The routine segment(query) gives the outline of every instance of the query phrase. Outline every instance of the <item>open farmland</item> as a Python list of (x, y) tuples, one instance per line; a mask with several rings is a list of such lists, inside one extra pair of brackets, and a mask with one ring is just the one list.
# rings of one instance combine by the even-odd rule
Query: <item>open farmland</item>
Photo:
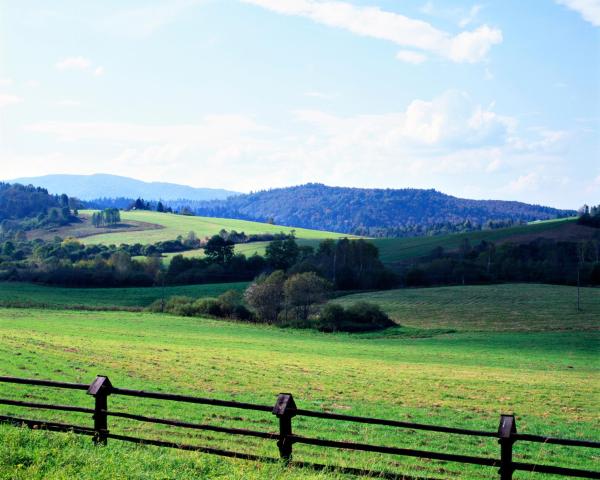
[(247, 287), (248, 282), (155, 287), (101, 288), (70, 288), (14, 282), (0, 282), (0, 305), (25, 305), (51, 307), (96, 307), (100, 308), (111, 307), (134, 307), (141, 308), (146, 307), (154, 301), (163, 297), (167, 298), (171, 296), (210, 297), (215, 297), (228, 290), (232, 289), (241, 291)]
[(338, 298), (335, 302), (347, 306), (358, 301), (368, 301), (378, 304), (397, 324), (418, 328), (449, 328), (465, 331), (499, 331), (600, 330), (600, 288), (581, 288), (581, 311), (577, 312), (577, 291), (576, 287), (538, 284), (499, 284), (501, 285), (459, 286), (402, 289), (355, 294)]
[[(139, 243), (146, 244), (175, 239), (179, 235), (186, 236), (191, 230), (200, 238), (218, 234), (220, 230), (224, 229), (229, 231), (234, 230), (248, 234), (279, 233), (289, 233), (293, 230), (298, 238), (307, 239), (320, 239), (345, 237), (349, 235), (330, 232), (280, 226), (263, 223), (240, 220), (180, 215), (147, 211), (123, 211), (120, 218), (124, 222), (144, 222), (148, 224), (158, 225), (162, 227), (150, 229), (141, 233), (137, 231), (124, 231), (87, 236), (81, 240), (87, 244), (101, 243), (106, 244), (132, 244)], [(92, 211), (83, 211), (84, 214), (90, 214)]]
[[(598, 440), (598, 413), (592, 399), (600, 395), (598, 350), (600, 339), (592, 324), (598, 313), (598, 290), (584, 289), (584, 312), (579, 318), (569, 314), (560, 302), (569, 302), (576, 289), (540, 291), (546, 286), (518, 285), (503, 293), (500, 286), (460, 287), (465, 293), (440, 289), (405, 290), (407, 298), (391, 292), (364, 294), (406, 325), (378, 334), (329, 334), (221, 321), (145, 313), (68, 311), (0, 308), (0, 372), (4, 375), (88, 382), (97, 374), (107, 374), (116, 386), (167, 391), (272, 405), (277, 392), (291, 391), (302, 408), (495, 431), (500, 412), (516, 412), (519, 431), (557, 436)], [(89, 440), (54, 434), (24, 432), (2, 426), (0, 436), (4, 449), (17, 448), (21, 456), (0, 455), (0, 469), (10, 478), (59, 478), (68, 462), (108, 461), (99, 477), (83, 466), (81, 478), (127, 478), (133, 459), (152, 458), (153, 469), (143, 467), (137, 478), (195, 477), (200, 478), (342, 478), (339, 474), (291, 470), (189, 453), (134, 447), (111, 441), (107, 449), (93, 450)], [(497, 456), (498, 446), (494, 439), (467, 438), (362, 425), (350, 428), (323, 420), (301, 418), (294, 422), (298, 434), (458, 453)], [(488, 479), (496, 473), (494, 469), (399, 457), (388, 457), (296, 446), (296, 459), (389, 470), (434, 478)], [(232, 413), (223, 409), (114, 397), (109, 403), (118, 410), (167, 418), (270, 431), (277, 427), (272, 415), (243, 412), (231, 420)], [(112, 432), (168, 439), (272, 456), (277, 452), (273, 441), (239, 439), (213, 433), (198, 434), (124, 420), (110, 419)], [(516, 458), (541, 463), (594, 469), (598, 460), (590, 450), (540, 445), (518, 445)], [(2, 397), (16, 398), (27, 392), (34, 401), (90, 406), (90, 399), (81, 393), (1, 384)], [(90, 419), (77, 413), (27, 412), (19, 407), (1, 406), (2, 414), (88, 423)], [(553, 299), (541, 317), (532, 317), (540, 292)], [(499, 299), (495, 308), (481, 308), (488, 298)], [(522, 318), (510, 319), (513, 308), (520, 307)], [(350, 303), (361, 296), (353, 295), (336, 300)], [(519, 474), (514, 478), (553, 478)], [(408, 322), (421, 307), (425, 313)], [(544, 322), (550, 331), (537, 331)], [(532, 326), (520, 325), (531, 317)]]

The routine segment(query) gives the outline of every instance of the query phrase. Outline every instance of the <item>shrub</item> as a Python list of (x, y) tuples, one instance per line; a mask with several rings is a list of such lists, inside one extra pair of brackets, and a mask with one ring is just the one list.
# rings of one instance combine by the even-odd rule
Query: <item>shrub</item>
[(342, 331), (347, 332), (364, 332), (384, 329), (396, 325), (380, 308), (378, 305), (366, 302), (359, 302), (346, 309), (340, 305), (336, 304), (329, 304), (324, 307), (314, 324), (314, 327), (321, 331), (328, 332)]

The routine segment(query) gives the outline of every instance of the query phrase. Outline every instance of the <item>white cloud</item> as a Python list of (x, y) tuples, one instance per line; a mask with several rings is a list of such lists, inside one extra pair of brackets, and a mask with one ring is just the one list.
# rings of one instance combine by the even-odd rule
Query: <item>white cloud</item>
[(375, 7), (363, 7), (340, 1), (318, 0), (240, 0), (246, 3), (256, 5), (281, 14), (305, 17), (322, 24), (347, 30), (358, 35), (390, 41), (400, 46), (417, 49), (436, 54), (456, 62), (477, 62), (484, 59), (492, 46), (502, 42), (502, 32), (498, 29), (484, 25), (473, 31), (464, 31), (455, 36), (434, 27), (429, 23)]
[(25, 85), (30, 88), (39, 88), (41, 84), (41, 82), (37, 80), (29, 80), (25, 82)]
[(456, 62), (463, 62), (474, 63), (484, 59), (487, 55), (492, 45), (501, 43), (503, 39), (502, 34), (500, 30), (484, 25), (475, 30), (462, 32), (451, 39), (448, 57)]
[(596, 27), (600, 27), (600, 0), (556, 0), (556, 3), (563, 5), (572, 10), (577, 12), (587, 21)]
[(20, 97), (15, 95), (7, 94), (1, 94), (0, 92), (0, 108), (20, 103), (24, 100)]
[(377, 145), (382, 148), (407, 147), (455, 148), (460, 145), (467, 146), (504, 143), (514, 128), (515, 121), (474, 103), (467, 93), (451, 90), (430, 101), (420, 100), (413, 100), (404, 111), (377, 115), (361, 115), (346, 117), (340, 117), (313, 110), (303, 110), (296, 112), (297, 119), (319, 127), (325, 134), (333, 138), (336, 143), (363, 144)]
[(49, 134), (54, 136), (61, 141), (72, 142), (86, 140), (96, 140), (120, 142), (145, 143), (170, 143), (212, 145), (229, 142), (231, 138), (244, 134), (255, 133), (267, 130), (267, 128), (257, 124), (251, 119), (242, 115), (209, 115), (197, 124), (169, 125), (148, 125), (128, 123), (98, 122), (85, 122), (81, 123), (69, 122), (45, 122), (27, 125), (25, 129), (30, 132)]
[[(118, 174), (150, 180), (157, 179), (214, 187), (225, 187), (241, 191), (317, 181), (329, 184), (376, 187), (443, 188), (451, 193), (477, 192), (481, 196), (540, 201), (565, 192), (559, 181), (564, 174), (562, 153), (553, 151), (553, 145), (561, 145), (561, 134), (543, 129), (520, 131), (515, 119), (496, 112), (493, 104), (485, 106), (463, 92), (450, 90), (432, 99), (416, 99), (390, 113), (340, 115), (317, 109), (297, 111), (270, 126), (242, 114), (206, 116), (193, 123), (169, 125), (99, 122), (42, 122), (28, 125), (24, 133), (34, 142), (50, 142), (48, 151), (65, 151), (64, 155), (53, 164), (55, 170), (91, 173), (97, 165)], [(27, 165), (14, 156), (5, 158), (23, 170)], [(207, 175), (215, 171), (227, 171), (225, 176)], [(44, 164), (36, 163), (38, 172), (44, 170)], [(13, 176), (26, 175), (15, 170)]]
[(457, 23), (459, 27), (463, 28), (470, 24), (474, 22), (482, 8), (482, 5), (477, 4), (472, 6), (467, 15), (460, 19), (461, 20)]
[(540, 178), (538, 174), (534, 172), (529, 173), (521, 176), (510, 182), (508, 186), (508, 190), (514, 192), (520, 192), (524, 190), (528, 190), (537, 189), (540, 182)]
[(57, 62), (54, 66), (59, 70), (87, 70), (91, 68), (92, 64), (91, 60), (84, 57), (79, 56), (77, 57), (71, 57), (65, 58)]
[(11, 78), (5, 77), (1, 77), (0, 80), (0, 87), (4, 87), (9, 86), (13, 84), (13, 79)]
[(204, 0), (170, 0), (168, 1), (156, 1), (149, 5), (137, 8), (120, 10), (99, 23), (100, 29), (109, 33), (124, 36), (139, 38), (144, 38), (150, 36), (158, 30), (172, 21), (190, 7), (203, 3)]
[(336, 93), (330, 93), (318, 91), (308, 91), (304, 93), (305, 96), (315, 98), (323, 99), (327, 100), (331, 100), (336, 98), (340, 95)]
[(78, 71), (89, 72), (96, 76), (102, 75), (104, 72), (104, 68), (101, 66), (95, 66), (91, 60), (87, 58), (80, 56), (75, 57), (68, 57), (58, 61), (55, 65), (56, 68), (61, 71), (73, 70)]
[(423, 54), (414, 51), (408, 50), (400, 50), (396, 56), (397, 59), (408, 63), (417, 64), (421, 64), (427, 60), (427, 56)]
[(56, 103), (53, 104), (60, 107), (77, 107), (81, 106), (81, 102), (80, 102), (76, 100), (65, 99), (54, 102)]

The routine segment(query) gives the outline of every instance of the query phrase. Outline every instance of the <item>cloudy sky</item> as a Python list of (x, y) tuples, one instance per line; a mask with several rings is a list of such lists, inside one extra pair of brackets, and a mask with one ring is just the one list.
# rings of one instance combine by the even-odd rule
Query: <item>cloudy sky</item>
[(480, 3), (458, 0), (167, 0), (90, 1), (0, 0), (0, 179), (56, 173), (112, 173), (144, 179), (246, 191), (311, 182), (345, 186), (433, 188), (463, 197), (514, 199), (563, 207), (600, 202), (600, 0), (484, 0)]

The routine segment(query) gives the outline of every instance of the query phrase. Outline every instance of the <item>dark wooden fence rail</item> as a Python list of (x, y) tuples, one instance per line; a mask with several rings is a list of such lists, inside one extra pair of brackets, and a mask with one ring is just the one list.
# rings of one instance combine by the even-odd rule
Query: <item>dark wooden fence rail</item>
[[(4, 405), (91, 414), (94, 421), (93, 427), (35, 420), (0, 415), (0, 422), (9, 423), (54, 431), (68, 431), (91, 436), (96, 444), (106, 444), (109, 439), (196, 451), (236, 458), (274, 462), (278, 459), (199, 446), (114, 434), (108, 430), (108, 416), (191, 429), (246, 436), (277, 441), (281, 461), (291, 462), (294, 444), (302, 444), (324, 447), (398, 455), (494, 467), (498, 467), (501, 480), (511, 480), (515, 471), (524, 471), (559, 475), (571, 477), (600, 479), (600, 472), (562, 467), (518, 462), (513, 461), (513, 445), (517, 442), (535, 442), (575, 447), (600, 448), (600, 442), (556, 438), (518, 433), (514, 415), (501, 415), (498, 431), (493, 432), (363, 417), (298, 409), (291, 393), (280, 393), (274, 406), (270, 406), (174, 394), (125, 389), (114, 387), (106, 376), (97, 376), (91, 384), (82, 384), (10, 377), (0, 377), (0, 382), (67, 389), (84, 390), (94, 398), (94, 408), (65, 405), (57, 405), (0, 398), (0, 405)], [(293, 432), (293, 418), (299, 416), (427, 431), (459, 435), (497, 438), (500, 446), (500, 458), (481, 457), (322, 439), (301, 436)], [(109, 395), (118, 395), (207, 405), (272, 413), (279, 419), (279, 432), (266, 432), (165, 419), (108, 410), (108, 399)], [(298, 465), (325, 468), (337, 468), (332, 466), (309, 464), (302, 462), (293, 462)], [(350, 473), (367, 473), (363, 470), (345, 467), (340, 469)]]

